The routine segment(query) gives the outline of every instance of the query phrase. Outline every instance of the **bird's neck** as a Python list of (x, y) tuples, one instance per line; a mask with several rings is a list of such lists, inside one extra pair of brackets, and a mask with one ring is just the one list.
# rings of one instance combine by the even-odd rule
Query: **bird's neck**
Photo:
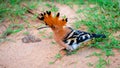
[(63, 28), (59, 29), (53, 30), (54, 34), (54, 36), (60, 38), (58, 39), (62, 39), (72, 30), (70, 30), (67, 28)]

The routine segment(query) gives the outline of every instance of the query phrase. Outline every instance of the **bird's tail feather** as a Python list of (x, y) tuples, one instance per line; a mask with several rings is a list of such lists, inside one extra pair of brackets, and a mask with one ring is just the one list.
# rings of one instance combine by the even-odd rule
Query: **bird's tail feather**
[(91, 35), (95, 38), (105, 38), (107, 37), (103, 34), (93, 34)]

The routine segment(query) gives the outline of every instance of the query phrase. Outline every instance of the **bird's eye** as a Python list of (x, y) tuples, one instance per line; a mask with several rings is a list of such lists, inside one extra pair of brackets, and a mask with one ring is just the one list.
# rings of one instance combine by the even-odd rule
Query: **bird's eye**
[(52, 25), (51, 28), (55, 29), (55, 26)]
[(45, 21), (45, 25), (49, 25), (46, 23)]

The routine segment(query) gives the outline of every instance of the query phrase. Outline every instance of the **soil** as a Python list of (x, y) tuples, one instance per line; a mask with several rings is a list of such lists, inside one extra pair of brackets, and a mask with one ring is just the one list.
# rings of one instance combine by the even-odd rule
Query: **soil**
[[(55, 55), (56, 56), (58, 54), (62, 47), (61, 47), (56, 43), (55, 42), (52, 36), (50, 28), (47, 28), (42, 30), (38, 30), (35, 28), (33, 28), (31, 27), (18, 33), (9, 35), (7, 38), (8, 38), (11, 40), (0, 43), (0, 68), (96, 68), (95, 66), (97, 63), (98, 59), (99, 58), (95, 56), (87, 57), (88, 56), (92, 54), (94, 53), (92, 52), (102, 52), (99, 49), (88, 47), (81, 48), (77, 53), (72, 55), (66, 56), (62, 57), (64, 58), (58, 59), (55, 63), (51, 63), (54, 62), (56, 59)], [(68, 16), (69, 22), (71, 23), (77, 20), (77, 18), (76, 20), (77, 15), (73, 9), (65, 5), (56, 4), (58, 5), (55, 5), (59, 8), (59, 12), (64, 15)], [(106, 59), (110, 59), (110, 65), (106, 65), (108, 66), (105, 68), (120, 68), (120, 52), (118, 50), (114, 49), (114, 56), (111, 56)], [(41, 41), (39, 42), (27, 43), (23, 43), (21, 39), (26, 35), (23, 33), (27, 31), (29, 31), (30, 34), (36, 37), (41, 39)], [(36, 20), (36, 21), (29, 20), (29, 22), (33, 25), (39, 25), (41, 21)], [(89, 65), (90, 63), (94, 65), (90, 66)], [(20, 21), (21, 24), (24, 21)], [(81, 28), (85, 30), (86, 30), (85, 28)], [(67, 12), (64, 11), (68, 10), (67, 11)], [(106, 58), (105, 55), (104, 57)]]

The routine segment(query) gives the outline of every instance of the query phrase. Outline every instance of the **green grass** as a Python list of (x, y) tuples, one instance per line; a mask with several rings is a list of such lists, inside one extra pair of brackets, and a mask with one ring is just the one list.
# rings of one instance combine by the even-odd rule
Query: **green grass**
[(49, 39), (52, 39), (53, 37), (53, 33), (51, 31), (48, 36)]
[(49, 62), (49, 64), (54, 64), (54, 62)]
[(90, 67), (96, 66), (94, 67), (96, 68), (108, 68), (106, 67), (110, 65), (110, 58), (109, 60), (107, 56), (106, 58), (103, 57), (104, 53), (103, 52), (99, 53), (93, 52), (92, 54), (86, 57), (87, 58), (93, 56), (99, 57), (98, 58), (97, 62), (93, 64), (94, 63), (89, 62), (86, 64)]
[(86, 64), (90, 67), (94, 67), (92, 66), (95, 65), (89, 62)]
[(25, 35), (29, 35), (31, 33), (29, 31), (25, 31), (23, 34)]
[(20, 16), (24, 14), (25, 13), (25, 9), (21, 7), (20, 6), (19, 4), (23, 1), (21, 0), (7, 0), (5, 1), (1, 1), (0, 4), (0, 20), (7, 18), (12, 19), (16, 17), (16, 16)]
[(11, 40), (6, 37), (12, 34), (15, 34), (19, 32), (24, 29), (23, 25), (21, 24), (10, 24), (8, 28), (5, 30), (7, 31), (5, 31), (1, 34), (0, 35), (0, 42), (9, 41)]
[(60, 54), (56, 54), (55, 57), (57, 59), (61, 58), (62, 56)]
[(106, 66), (110, 64), (110, 60), (107, 60), (101, 57), (99, 57), (99, 59), (96, 65), (96, 68), (106, 68)]
[(45, 6), (46, 6), (51, 9), (49, 10), (52, 12), (56, 12), (60, 9), (58, 8), (54, 5), (54, 3), (49, 4), (51, 3), (46, 3)]
[(49, 64), (54, 64), (58, 59), (62, 58), (62, 57), (59, 53), (55, 55), (55, 60), (54, 61), (50, 61)]
[(54, 44), (58, 44), (56, 42), (52, 41), (51, 40), (51, 44), (56, 45)]
[[(33, 2), (32, 0), (31, 1), (23, 0), (4, 0), (6, 1), (2, 0), (4, 1), (0, 1), (0, 24), (3, 20), (8, 19), (13, 22), (15, 21), (13, 20), (16, 20), (18, 18), (23, 18), (25, 13), (26, 13), (26, 8), (21, 6), (22, 3), (26, 3), (27, 4), (29, 8), (34, 9), (37, 7), (37, 2)], [(37, 0), (35, 0), (35, 1), (36, 1)], [(40, 4), (40, 1), (39, 2)]]
[(22, 25), (18, 24), (10, 24), (10, 25), (2, 35), (2, 37), (5, 37), (11, 34), (15, 34), (15, 33), (19, 32), (24, 29), (23, 25), (21, 24)]

